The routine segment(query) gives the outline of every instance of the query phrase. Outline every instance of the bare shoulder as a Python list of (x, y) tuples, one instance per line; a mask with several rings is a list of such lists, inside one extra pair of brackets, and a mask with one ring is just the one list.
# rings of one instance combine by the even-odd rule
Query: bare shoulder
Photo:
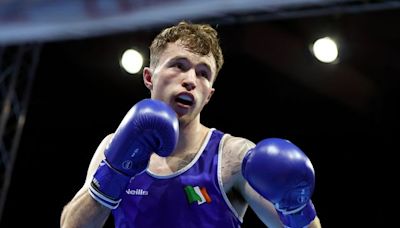
[(241, 167), (242, 161), (247, 151), (255, 146), (253, 142), (245, 138), (232, 136), (228, 134), (223, 142), (222, 149), (222, 158), (221, 163), (222, 179), (225, 190), (229, 191), (237, 180), (241, 177)]
[(255, 145), (253, 142), (245, 138), (241, 137), (237, 137), (229, 135), (228, 135), (224, 142), (223, 149), (224, 154), (234, 154), (241, 157), (239, 158), (242, 159), (248, 150), (254, 147)]

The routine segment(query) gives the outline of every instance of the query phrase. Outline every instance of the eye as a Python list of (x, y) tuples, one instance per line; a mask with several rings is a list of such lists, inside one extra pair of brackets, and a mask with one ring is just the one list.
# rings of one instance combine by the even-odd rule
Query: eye
[(202, 77), (208, 80), (210, 80), (211, 76), (211, 71), (209, 67), (205, 64), (200, 64), (196, 66), (196, 75), (200, 77)]
[(205, 77), (203, 78), (209, 79), (209, 75), (207, 71), (201, 71), (200, 74), (200, 76)]
[(176, 62), (172, 64), (172, 67), (175, 67), (182, 70), (184, 69), (184, 65), (183, 64), (179, 62)]
[(187, 62), (183, 61), (177, 61), (171, 64), (172, 67), (177, 69), (183, 72), (185, 72), (189, 70), (191, 66)]

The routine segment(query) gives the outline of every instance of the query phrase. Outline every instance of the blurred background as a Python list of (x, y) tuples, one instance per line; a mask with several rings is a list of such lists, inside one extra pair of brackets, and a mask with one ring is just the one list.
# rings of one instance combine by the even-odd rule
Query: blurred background
[[(394, 163), (400, 126), (399, 115), (400, 73), (399, 55), (400, 49), (400, 1), (298, 0), (263, 1), (169, 0), (136, 1), (130, 0), (106, 1), (97, 0), (55, 1), (40, 0), (30, 1), (0, 1), (0, 95), (1, 101), (0, 194), (0, 227), (58, 227), (62, 209), (82, 186), (91, 157), (103, 137), (114, 131), (130, 107), (150, 94), (142, 83), (140, 67), (137, 73), (128, 73), (120, 63), (124, 52), (128, 49), (134, 48), (143, 55), (143, 66), (148, 65), (148, 47), (156, 34), (163, 28), (184, 20), (210, 24), (218, 30), (225, 59), (225, 64), (215, 84), (216, 93), (202, 115), (203, 123), (233, 135), (245, 137), (255, 142), (268, 137), (287, 138), (299, 146), (311, 158), (316, 174), (316, 185), (313, 200), (323, 227), (388, 227), (396, 221), (387, 208), (398, 205), (393, 185), (396, 179)], [(250, 208), (244, 220), (243, 227), (264, 227)], [(314, 42), (321, 38), (336, 42), (336, 46), (326, 41), (321, 56)]]

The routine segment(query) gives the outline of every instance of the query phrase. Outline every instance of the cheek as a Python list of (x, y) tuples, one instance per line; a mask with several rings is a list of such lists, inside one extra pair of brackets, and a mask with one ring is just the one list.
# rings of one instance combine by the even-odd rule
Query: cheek
[(162, 95), (161, 96), (171, 90), (170, 88), (172, 88), (174, 84), (172, 79), (167, 78), (159, 78), (159, 80), (156, 80), (153, 85), (154, 87), (153, 92), (158, 95)]
[(207, 87), (206, 89), (205, 87), (203, 94), (202, 93), (203, 97), (204, 103), (205, 105), (209, 100), (211, 98), (212, 92), (212, 88)]
[(171, 79), (173, 78), (164, 78), (164, 79), (159, 81), (159, 86), (158, 84), (159, 89), (164, 90), (168, 89), (169, 88), (174, 86), (175, 84), (174, 80)]
[(159, 84), (164, 86), (170, 84), (175, 83), (173, 82), (177, 80), (177, 78), (173, 71), (172, 73), (170, 70), (166, 70), (162, 72), (161, 71), (158, 78)]

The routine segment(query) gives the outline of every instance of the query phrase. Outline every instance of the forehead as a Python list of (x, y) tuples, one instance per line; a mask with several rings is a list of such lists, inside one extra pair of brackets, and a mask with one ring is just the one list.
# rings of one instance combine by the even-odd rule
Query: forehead
[(179, 42), (174, 42), (176, 43), (168, 43), (166, 48), (162, 54), (161, 54), (159, 62), (161, 66), (170, 60), (176, 57), (183, 57), (189, 59), (193, 64), (204, 63), (210, 66), (210, 67), (214, 75), (216, 71), (216, 62), (214, 57), (210, 52), (208, 55), (202, 56), (191, 52), (186, 48)]

